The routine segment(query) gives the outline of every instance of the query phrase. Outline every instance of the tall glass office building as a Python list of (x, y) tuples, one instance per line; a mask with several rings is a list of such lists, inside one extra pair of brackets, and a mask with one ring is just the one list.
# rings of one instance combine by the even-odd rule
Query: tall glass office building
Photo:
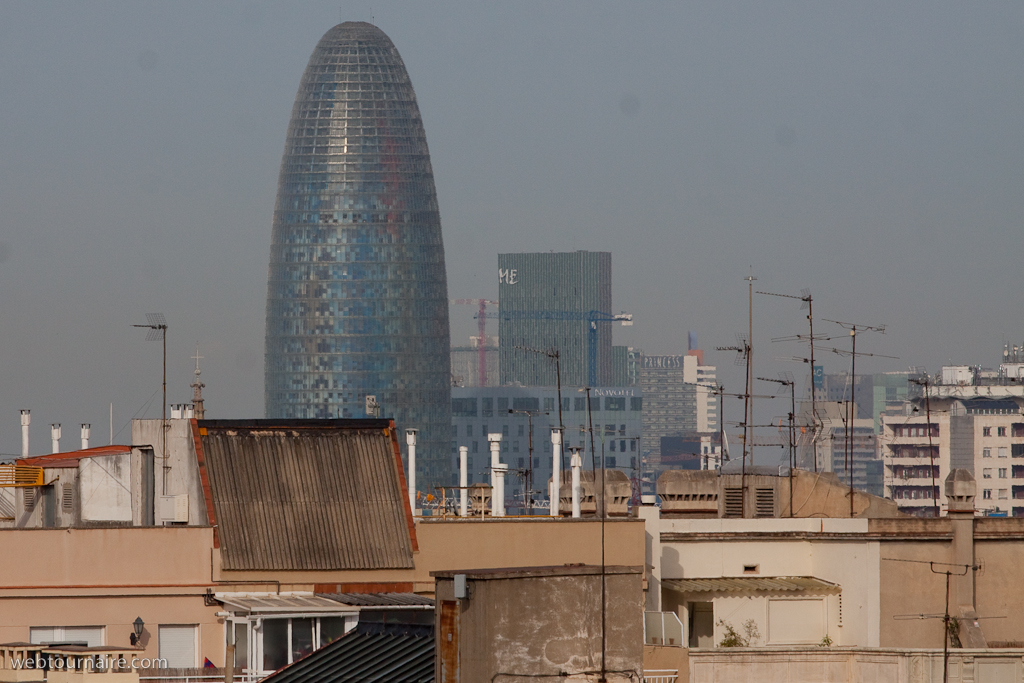
[(265, 369), (265, 403), (267, 418), (366, 417), (366, 395), (375, 395), (383, 417), (394, 417), (398, 429), (419, 428), (417, 460), (420, 490), (452, 482), (448, 446), (451, 424), (449, 333), (446, 274), (439, 211), (425, 133), (411, 81), (396, 47), (380, 29), (368, 23), (347, 22), (330, 29), (318, 43), (303, 74), (289, 123), (274, 215), (268, 286)]

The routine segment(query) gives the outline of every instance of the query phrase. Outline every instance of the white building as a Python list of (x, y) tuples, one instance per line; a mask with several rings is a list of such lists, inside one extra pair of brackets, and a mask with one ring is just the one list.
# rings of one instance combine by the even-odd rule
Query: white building
[[(975, 505), (979, 514), (990, 516), (1024, 516), (1024, 418), (1021, 414), (1020, 402), (1011, 398), (956, 398), (931, 396), (930, 400), (931, 436), (927, 427), (927, 407), (916, 405), (905, 415), (883, 415), (884, 430), (881, 439), (881, 450), (884, 461), (886, 497), (891, 497), (904, 512), (921, 516), (933, 516), (935, 508), (932, 496), (952, 467), (970, 470), (978, 482), (978, 495)], [(982, 387), (962, 385), (961, 389), (977, 389)]]

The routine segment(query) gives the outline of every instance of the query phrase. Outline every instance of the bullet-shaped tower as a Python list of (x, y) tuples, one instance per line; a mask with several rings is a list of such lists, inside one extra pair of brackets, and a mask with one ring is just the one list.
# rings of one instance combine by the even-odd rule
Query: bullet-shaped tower
[(450, 349), (446, 274), (439, 211), (425, 133), (410, 78), (396, 47), (380, 29), (366, 22), (347, 22), (330, 29), (318, 43), (303, 74), (289, 123), (274, 215), (268, 287), (265, 370), (265, 401), (267, 418), (365, 418), (366, 395), (375, 395), (382, 417), (394, 417), (398, 430), (418, 429), (418, 471), (422, 488), (453, 484), (450, 448)]

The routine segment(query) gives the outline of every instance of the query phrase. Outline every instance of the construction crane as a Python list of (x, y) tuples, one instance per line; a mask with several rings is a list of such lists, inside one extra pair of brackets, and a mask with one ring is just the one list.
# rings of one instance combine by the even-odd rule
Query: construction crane
[(633, 315), (626, 313), (614, 314), (593, 310), (588, 312), (576, 311), (500, 311), (495, 313), (483, 312), (478, 313), (477, 317), (496, 318), (503, 320), (523, 320), (584, 321), (588, 322), (588, 371), (588, 386), (597, 386), (597, 323), (621, 322), (623, 326), (631, 326), (633, 322)]
[(485, 348), (486, 338), (486, 318), (491, 316), (486, 316), (486, 306), (490, 305), (494, 306), (498, 306), (498, 302), (484, 299), (449, 299), (450, 305), (476, 305), (479, 307), (477, 316), (478, 322), (478, 385), (482, 387), (487, 385), (486, 367), (486, 352)]

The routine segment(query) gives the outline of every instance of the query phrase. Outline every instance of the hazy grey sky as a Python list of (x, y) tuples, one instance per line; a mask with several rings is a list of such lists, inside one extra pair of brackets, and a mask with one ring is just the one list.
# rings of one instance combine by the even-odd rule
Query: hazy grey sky
[[(747, 325), (746, 275), (752, 265), (759, 289), (796, 294), (810, 286), (818, 317), (888, 325), (887, 334), (861, 337), (859, 348), (901, 358), (857, 364), (867, 371), (958, 363), (996, 364), (1003, 340), (1024, 340), (1019, 297), (1024, 140), (1024, 8), (1022, 3), (892, 2), (585, 3), (6, 2), (0, 9), (0, 453), (18, 452), (18, 409), (33, 409), (33, 452), (49, 452), (49, 422), (63, 422), (65, 449), (77, 445), (79, 422), (92, 422), (95, 444), (107, 442), (107, 405), (114, 403), (115, 432), (137, 411), (158, 417), (160, 372), (160, 347), (129, 326), (157, 310), (169, 320), (169, 403), (188, 400), (194, 345), (199, 341), (211, 417), (262, 417), (264, 304), (272, 208), (288, 116), (302, 71), (320, 35), (340, 20), (374, 20), (394, 41), (408, 66), (423, 114), (441, 206), (451, 296), (497, 298), (497, 252), (589, 249), (613, 251), (615, 307), (635, 314), (634, 328), (616, 328), (616, 341), (660, 354), (684, 351), (687, 330), (697, 330), (703, 349), (730, 343)], [(755, 297), (755, 344), (804, 329), (797, 302)], [(796, 345), (755, 346), (755, 373), (797, 368), (772, 359), (802, 354)], [(741, 388), (742, 374), (728, 353), (707, 352), (729, 390)], [(453, 311), (453, 342), (476, 332), (471, 310)], [(826, 372), (843, 370), (848, 360), (825, 354)], [(743, 409), (728, 403), (727, 419), (738, 419)], [(765, 405), (764, 418), (783, 409)]]

